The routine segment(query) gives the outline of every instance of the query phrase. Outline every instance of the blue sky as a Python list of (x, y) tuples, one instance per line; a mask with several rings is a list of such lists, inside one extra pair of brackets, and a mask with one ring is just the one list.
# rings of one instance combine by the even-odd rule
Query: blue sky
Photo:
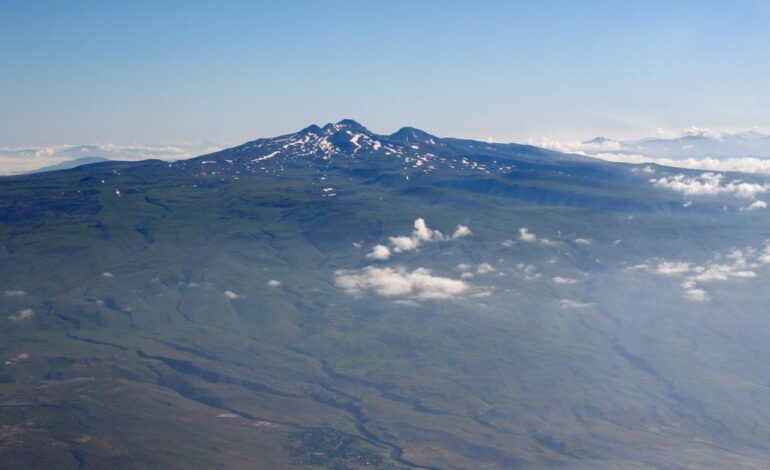
[(289, 132), (308, 125), (352, 117), (378, 132), (391, 132), (404, 125), (418, 126), (435, 134), (514, 141), (530, 137), (585, 138), (600, 134), (618, 137), (648, 134), (659, 127), (678, 128), (694, 125), (719, 128), (770, 127), (770, 2), (648, 1), (643, 2), (383, 1), (130, 1), (55, 1), (1, 0), (0, 5), (0, 146), (101, 142), (127, 143), (196, 140), (232, 143)]

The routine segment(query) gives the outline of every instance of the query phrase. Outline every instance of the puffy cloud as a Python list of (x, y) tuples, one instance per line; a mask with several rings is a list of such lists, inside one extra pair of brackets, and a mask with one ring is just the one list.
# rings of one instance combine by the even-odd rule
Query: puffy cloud
[(664, 261), (658, 264), (656, 271), (659, 274), (670, 276), (677, 275), (685, 274), (691, 270), (691, 264), (686, 262), (678, 262)]
[(17, 322), (25, 320), (31, 318), (36, 313), (32, 309), (28, 308), (16, 312), (18, 313), (10, 315), (7, 318), (11, 321)]
[(519, 229), (519, 239), (525, 242), (533, 242), (537, 241), (537, 236), (529, 231), (530, 230), (525, 227), (523, 227)]
[(649, 180), (654, 186), (667, 189), (687, 195), (692, 196), (698, 196), (728, 194), (741, 198), (754, 199), (757, 194), (765, 192), (769, 189), (768, 185), (762, 185), (754, 183), (748, 183), (741, 180), (733, 180), (728, 182), (724, 182), (724, 175), (716, 173), (702, 173), (701, 175), (692, 177), (681, 175), (668, 176)]
[(759, 200), (754, 200), (749, 206), (743, 207), (739, 210), (746, 211), (750, 211), (754, 210), (767, 208), (767, 203), (763, 201)]
[(397, 236), (388, 238), (394, 247), (394, 251), (398, 253), (406, 251), (411, 251), (417, 249), (420, 245), (420, 240), (417, 238), (406, 236)]
[(356, 271), (340, 270), (335, 273), (335, 283), (347, 293), (353, 295), (358, 295), (366, 292), (370, 292), (383, 297), (398, 297), (419, 300), (435, 300), (448, 299), (470, 292), (470, 286), (463, 281), (434, 275), (429, 269), (419, 268), (410, 271), (403, 267), (387, 268), (381, 268), (370, 266)]
[(574, 243), (580, 245), (591, 245), (593, 242), (593, 240), (589, 238), (578, 238), (574, 240)]
[(467, 226), (459, 225), (455, 231), (450, 237), (446, 237), (441, 231), (429, 228), (423, 218), (419, 218), (415, 220), (412, 233), (409, 235), (393, 236), (388, 238), (390, 245), (377, 244), (367, 256), (368, 259), (379, 260), (388, 260), (393, 253), (399, 253), (416, 250), (424, 244), (456, 239), (468, 236), (472, 234), (471, 230)]
[(414, 223), (414, 228), (413, 232), (412, 237), (425, 242), (430, 242), (443, 240), (444, 238), (443, 234), (437, 230), (429, 229), (423, 218), (417, 218)]
[(369, 259), (380, 260), (387, 260), (391, 255), (391, 251), (386, 245), (379, 244), (374, 246), (374, 247), (370, 253), (365, 256)]
[(400, 236), (390, 237), (389, 239), (393, 246), (395, 252), (401, 252), (415, 250), (425, 242), (433, 242), (443, 240), (444, 238), (443, 234), (437, 230), (430, 229), (422, 218), (415, 219), (413, 233), (409, 236)]
[(518, 275), (522, 276), (526, 280), (531, 280), (529, 281), (540, 279), (542, 276), (533, 265), (530, 264), (518, 263), (515, 268)]
[(479, 264), (476, 270), (477, 275), (478, 274), (486, 274), (491, 273), (496, 271), (496, 270), (491, 264), (487, 263), (482, 263), (480, 264)]
[(756, 277), (756, 273), (749, 270), (742, 270), (735, 265), (719, 264), (711, 264), (704, 268), (699, 267), (696, 274), (690, 277), (691, 281), (702, 282), (727, 281), (733, 278), (742, 278), (744, 279)]
[(770, 264), (770, 242), (767, 242), (767, 243), (764, 249), (761, 253), (759, 253), (757, 258), (757, 262), (761, 264)]
[(468, 227), (464, 225), (458, 225), (458, 226), (454, 233), (453, 233), (451, 237), (452, 239), (456, 239), (472, 235), (472, 232), (469, 227)]
[(25, 296), (26, 292), (22, 290), (18, 289), (12, 289), (10, 290), (5, 290), (4, 295), (7, 297), (16, 297)]
[(527, 228), (523, 227), (519, 229), (519, 240), (528, 243), (538, 243), (549, 246), (554, 246), (559, 243), (550, 240), (546, 238), (538, 237)]
[(708, 293), (704, 290), (695, 288), (691, 289), (686, 289), (684, 292), (685, 297), (691, 301), (700, 302), (707, 302), (709, 299)]
[(642, 167), (636, 167), (631, 170), (634, 173), (640, 173), (649, 175), (653, 174), (657, 171), (653, 167), (649, 165), (646, 165)]
[(267, 285), (270, 287), (279, 287), (283, 284), (281, 282), (277, 280), (272, 279), (268, 281)]
[(702, 284), (734, 280), (749, 279), (757, 277), (755, 269), (770, 263), (770, 241), (761, 251), (750, 247), (744, 250), (733, 249), (730, 253), (717, 255), (709, 262), (701, 265), (692, 262), (678, 261), (661, 261), (654, 267), (648, 262), (625, 269), (629, 271), (636, 271), (643, 270), (666, 276), (679, 276), (683, 278), (681, 286), (687, 299), (699, 302), (705, 302), (709, 300), (708, 293), (701, 288)]
[(481, 275), (497, 272), (497, 270), (489, 263), (484, 262), (474, 266), (473, 264), (463, 263), (459, 264), (454, 268), (462, 272), (461, 278), (468, 279), (474, 277), (476, 274)]
[(570, 285), (572, 285), (577, 284), (579, 281), (573, 278), (558, 276), (556, 276), (551, 279), (557, 284)]
[(240, 297), (239, 295), (232, 291), (228, 290), (227, 289), (224, 293), (224, 296), (229, 299), (236, 299)]

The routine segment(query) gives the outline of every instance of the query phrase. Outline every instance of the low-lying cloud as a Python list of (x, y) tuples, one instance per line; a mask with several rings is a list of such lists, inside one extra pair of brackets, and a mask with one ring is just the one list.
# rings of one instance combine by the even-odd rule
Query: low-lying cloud
[(7, 317), (10, 321), (17, 322), (26, 320), (34, 316), (35, 314), (34, 310), (30, 309), (31, 308), (27, 308), (21, 310), (14, 314), (10, 315)]
[(553, 246), (558, 245), (558, 242), (553, 241), (546, 238), (540, 237), (533, 233), (526, 227), (519, 228), (519, 240), (523, 242), (530, 243), (537, 243), (542, 244), (548, 246)]
[(687, 299), (699, 302), (705, 302), (711, 299), (704, 287), (710, 283), (749, 279), (757, 277), (756, 269), (770, 264), (770, 242), (761, 251), (751, 247), (741, 250), (735, 249), (725, 255), (719, 255), (710, 261), (702, 264), (688, 261), (678, 261), (662, 260), (655, 264), (647, 262), (627, 269), (631, 271), (648, 271), (663, 276), (681, 279), (680, 284)]
[(366, 255), (366, 259), (379, 260), (381, 261), (389, 259), (394, 253), (401, 253), (416, 250), (423, 245), (448, 240), (454, 240), (472, 235), (470, 228), (464, 225), (458, 225), (452, 236), (445, 236), (441, 231), (429, 228), (423, 218), (419, 218), (415, 220), (411, 235), (392, 236), (388, 238), (390, 245), (378, 244)]
[(340, 270), (335, 272), (335, 284), (349, 294), (354, 295), (369, 293), (384, 297), (420, 300), (446, 300), (468, 293), (471, 287), (464, 281), (435, 275), (428, 269), (420, 267), (410, 271), (404, 267), (384, 268), (370, 266), (360, 270)]
[(763, 185), (755, 183), (750, 183), (738, 180), (725, 181), (725, 175), (717, 173), (702, 173), (701, 175), (695, 176), (678, 175), (662, 177), (658, 179), (651, 179), (650, 181), (654, 186), (674, 191), (690, 196), (705, 196), (726, 194), (741, 198), (754, 199), (758, 194), (766, 192), (770, 188), (767, 184)]

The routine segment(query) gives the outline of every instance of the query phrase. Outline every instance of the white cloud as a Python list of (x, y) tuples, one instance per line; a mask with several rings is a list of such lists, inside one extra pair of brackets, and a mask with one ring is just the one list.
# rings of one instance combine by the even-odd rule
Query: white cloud
[(575, 243), (579, 245), (591, 245), (593, 242), (593, 240), (589, 238), (578, 238), (574, 240)]
[(407, 236), (397, 236), (388, 238), (394, 247), (394, 251), (398, 253), (407, 251), (411, 251), (417, 249), (420, 245), (419, 239)]
[(281, 282), (277, 280), (272, 279), (268, 281), (267, 285), (270, 287), (279, 287), (283, 284)]
[(115, 276), (110, 272), (103, 272), (102, 275), (103, 277), (108, 278), (112, 278)]
[(445, 239), (441, 231), (429, 229), (423, 218), (417, 218), (414, 223), (414, 230), (410, 236), (400, 236), (390, 237), (389, 239), (393, 246), (395, 252), (403, 252), (417, 249), (423, 242), (433, 242)]
[(420, 268), (410, 271), (403, 267), (387, 268), (381, 268), (370, 266), (359, 271), (340, 270), (335, 273), (335, 283), (349, 294), (354, 295), (370, 292), (383, 297), (399, 297), (419, 300), (448, 299), (467, 293), (471, 287), (463, 281), (433, 275), (429, 269)]
[(458, 225), (457, 229), (455, 231), (451, 237), (452, 239), (456, 239), (472, 235), (472, 232), (469, 227), (468, 227), (464, 225)]
[(374, 247), (370, 253), (365, 256), (369, 259), (380, 260), (387, 260), (391, 255), (391, 251), (386, 245), (379, 244), (374, 246)]
[(421, 241), (428, 242), (438, 241), (443, 240), (444, 236), (440, 231), (436, 230), (430, 229), (422, 218), (417, 218), (414, 223), (413, 237)]
[(7, 297), (16, 297), (25, 296), (26, 292), (22, 290), (16, 289), (12, 289), (10, 290), (5, 290), (4, 295)]
[(728, 182), (724, 182), (724, 175), (716, 173), (703, 173), (698, 176), (690, 177), (683, 175), (668, 176), (649, 180), (654, 186), (667, 189), (690, 196), (698, 196), (728, 194), (741, 198), (754, 199), (756, 195), (768, 191), (768, 185), (762, 185), (754, 183), (748, 183), (741, 180), (733, 180)]
[(579, 281), (573, 278), (558, 276), (556, 276), (551, 279), (557, 284), (572, 285), (573, 285), (578, 283)]
[(531, 280), (529, 281), (540, 279), (542, 276), (533, 265), (520, 263), (515, 266), (517, 274), (523, 276), (525, 280)]
[[(745, 137), (758, 129), (736, 129), (720, 130), (706, 129), (693, 126), (679, 131), (659, 131), (655, 133), (654, 138), (673, 139), (689, 136), (703, 136), (714, 140), (709, 146), (713, 152), (729, 156), (716, 158), (703, 155), (704, 148), (697, 150), (690, 145), (682, 145), (680, 151), (675, 148), (679, 143), (672, 141), (662, 149), (658, 149), (653, 146), (645, 146), (644, 139), (633, 141), (616, 141), (608, 139), (596, 139), (587, 142), (575, 141), (560, 141), (549, 139), (531, 140), (527, 143), (564, 152), (586, 155), (609, 161), (636, 164), (652, 163), (664, 166), (709, 171), (755, 173), (770, 174), (770, 149), (765, 143), (755, 147), (754, 143), (746, 147)], [(655, 169), (648, 167), (631, 169), (636, 173), (652, 173)], [(671, 154), (670, 156), (654, 155), (660, 151)], [(736, 145), (735, 136), (745, 146)], [(755, 157), (745, 157), (752, 152), (756, 152)]]
[(474, 266), (473, 264), (463, 263), (459, 264), (454, 268), (462, 272), (461, 278), (466, 279), (474, 277), (476, 274), (481, 275), (497, 272), (497, 270), (489, 263), (484, 262)]
[(670, 276), (679, 275), (687, 273), (691, 270), (691, 264), (686, 262), (678, 262), (664, 261), (658, 264), (656, 271), (659, 274)]
[(437, 242), (445, 240), (451, 240), (471, 235), (471, 230), (467, 226), (459, 225), (451, 237), (445, 237), (441, 231), (429, 228), (423, 218), (415, 219), (413, 231), (410, 235), (393, 236), (388, 238), (391, 245), (390, 247), (380, 244), (376, 245), (373, 249), (367, 256), (368, 259), (381, 260), (386, 260), (394, 253), (399, 253), (416, 250), (424, 244)]
[(767, 208), (767, 203), (763, 201), (759, 200), (754, 200), (749, 206), (743, 207), (739, 210), (746, 211), (750, 211), (754, 210)]
[(530, 230), (525, 227), (523, 227), (519, 229), (519, 239), (525, 242), (533, 242), (537, 241), (537, 236), (529, 231)]
[(761, 264), (770, 264), (770, 242), (767, 242), (765, 247), (763, 251), (759, 254), (757, 258), (757, 262)]
[(711, 171), (722, 172), (735, 172), (765, 174), (770, 174), (770, 159), (747, 157), (713, 158), (709, 157), (676, 159), (651, 157), (639, 154), (617, 153), (598, 153), (590, 155), (596, 158), (608, 161), (633, 164), (650, 163), (677, 168)]
[(229, 299), (236, 299), (240, 297), (239, 295), (232, 291), (228, 290), (227, 289), (224, 293), (224, 296)]
[(695, 289), (686, 289), (684, 292), (685, 297), (690, 300), (697, 302), (707, 302), (709, 299), (708, 293), (701, 289), (693, 288)]
[(710, 262), (703, 264), (681, 261), (661, 261), (654, 267), (648, 262), (625, 269), (628, 271), (643, 270), (666, 276), (682, 276), (681, 286), (687, 299), (700, 302), (705, 302), (709, 300), (708, 294), (700, 285), (705, 284), (735, 280), (750, 279), (757, 277), (756, 269), (764, 265), (770, 264), (770, 241), (761, 251), (751, 247), (744, 250), (734, 249), (726, 254), (718, 254)]
[(31, 308), (27, 308), (17, 312), (16, 314), (9, 315), (7, 318), (11, 321), (22, 321), (31, 318), (35, 313)]
[(527, 228), (523, 227), (519, 229), (519, 240), (529, 243), (538, 243), (549, 246), (554, 246), (558, 245), (558, 242), (552, 241), (546, 238), (538, 237)]
[(486, 274), (491, 273), (496, 271), (496, 270), (491, 264), (487, 263), (482, 263), (480, 264), (479, 264), (476, 270), (477, 275), (478, 274)]
[(717, 264), (711, 264), (704, 268), (698, 268), (698, 273), (690, 277), (691, 281), (703, 282), (726, 281), (735, 278), (742, 278), (744, 279), (756, 277), (756, 273), (749, 270), (742, 270), (737, 265)]
[(509, 248), (515, 245), (517, 243), (513, 240), (509, 239), (502, 241), (501, 244), (504, 247)]

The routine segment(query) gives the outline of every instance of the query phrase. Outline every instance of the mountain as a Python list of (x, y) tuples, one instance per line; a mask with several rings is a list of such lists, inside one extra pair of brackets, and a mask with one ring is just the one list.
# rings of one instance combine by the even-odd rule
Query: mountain
[(593, 144), (598, 145), (602, 145), (614, 142), (613, 140), (606, 137), (600, 136), (595, 137), (595, 138), (582, 142), (582, 144), (586, 144), (589, 145)]
[(43, 167), (37, 170), (33, 171), (33, 173), (37, 173), (51, 171), (64, 170), (69, 169), (76, 168), (80, 166), (94, 163), (98, 163), (108, 161), (108, 159), (100, 157), (83, 157), (72, 160), (67, 160), (61, 163), (49, 166)]
[(770, 353), (767, 281), (770, 271), (770, 220), (764, 199), (770, 186), (759, 175), (711, 175), (654, 165), (619, 164), (523, 145), (490, 143), (440, 137), (407, 126), (390, 135), (375, 134), (353, 120), (344, 120), (179, 161), (103, 162), (66, 170), (0, 178), (0, 465), (21, 468), (632, 468), (764, 468), (770, 463)]

